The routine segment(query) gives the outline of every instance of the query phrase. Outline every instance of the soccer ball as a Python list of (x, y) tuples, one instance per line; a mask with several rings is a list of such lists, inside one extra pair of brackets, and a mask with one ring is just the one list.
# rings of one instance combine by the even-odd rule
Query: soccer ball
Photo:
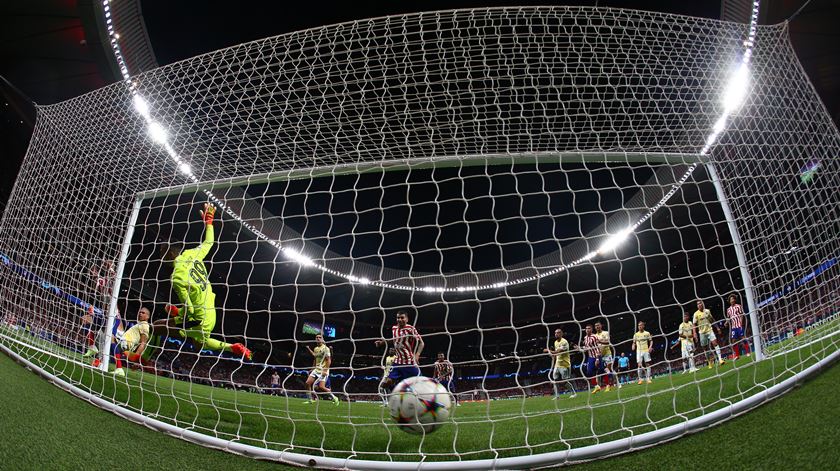
[(443, 426), (449, 419), (453, 402), (450, 394), (443, 385), (427, 377), (419, 376), (406, 379), (399, 383), (393, 390), (388, 399), (388, 406), (392, 417), (397, 423), (399, 428), (406, 432), (416, 434), (431, 433)]

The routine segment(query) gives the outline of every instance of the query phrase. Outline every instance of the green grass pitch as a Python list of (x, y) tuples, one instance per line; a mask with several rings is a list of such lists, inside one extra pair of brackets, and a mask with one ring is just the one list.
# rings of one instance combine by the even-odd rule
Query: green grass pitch
[[(696, 376), (679, 374), (657, 378), (653, 385), (627, 386), (615, 393), (579, 394), (576, 399), (533, 398), (470, 403), (456, 409), (454, 421), (436, 433), (423, 438), (407, 435), (393, 427), (383, 408), (371, 403), (353, 403), (305, 405), (298, 399), (279, 398), (195, 385), (130, 371), (127, 382), (41, 354), (37, 359), (60, 376), (153, 417), (208, 434), (265, 447), (319, 454), (323, 448), (328, 456), (347, 456), (342, 450), (355, 449), (359, 458), (382, 459), (385, 451), (395, 460), (416, 459), (418, 449), (436, 459), (453, 459), (456, 453), (463, 459), (491, 457), (487, 449), (494, 448), (503, 456), (559, 450), (596, 443), (593, 434), (603, 441), (629, 436), (672, 424), (724, 406), (778, 382), (809, 365), (836, 348), (830, 337), (799, 350), (756, 364), (746, 359), (718, 368), (701, 370)], [(160, 463), (178, 462), (183, 453), (212, 455), (217, 463), (231, 461), (251, 469), (258, 464), (197, 447), (141, 428), (69, 396), (2, 357), (4, 399), (0, 415), (12, 435), (36, 435), (56, 450), (73, 448), (54, 457), (72, 463), (80, 448), (89, 452), (109, 441), (136, 443), (142, 430), (155, 455), (160, 455)], [(790, 442), (790, 434), (799, 431), (806, 450), (833, 436), (832, 426), (840, 415), (828, 406), (818, 413), (814, 404), (830, 406), (831, 401), (817, 400), (817, 392), (797, 410), (782, 409), (782, 417), (759, 418), (793, 395), (734, 420), (728, 425), (616, 460), (640, 459), (648, 455), (664, 461), (683, 445), (701, 439), (694, 448), (729, 449), (752, 452), (756, 459), (774, 457), (786, 463), (786, 457), (802, 455), (799, 451), (773, 448), (773, 440)], [(39, 463), (48, 452), (31, 453), (32, 446), (6, 440), (4, 456), (19, 456), (22, 463)], [(840, 370), (836, 366), (813, 382), (820, 384), (836, 385)], [(755, 423), (751, 434), (732, 428), (733, 423)], [(86, 429), (95, 430), (96, 440), (85, 439)], [(837, 455), (836, 451), (822, 450), (820, 457)], [(799, 397), (814, 386), (809, 386), (794, 394)], [(755, 453), (761, 443), (766, 445), (764, 453)], [(104, 426), (120, 430), (112, 433), (101, 430)], [(190, 468), (203, 461), (197, 458), (190, 461)], [(723, 434), (727, 439), (702, 438)], [(82, 429), (76, 432), (64, 431), (73, 427)], [(29, 420), (42, 415), (44, 420)], [(803, 466), (815, 463), (802, 460)], [(822, 332), (834, 330), (827, 325)], [(203, 469), (220, 469), (215, 465)]]

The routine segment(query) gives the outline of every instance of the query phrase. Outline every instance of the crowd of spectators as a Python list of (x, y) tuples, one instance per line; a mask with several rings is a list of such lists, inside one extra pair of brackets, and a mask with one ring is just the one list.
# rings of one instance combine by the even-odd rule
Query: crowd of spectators
[[(458, 393), (463, 400), (483, 400), (552, 394), (552, 386), (549, 379), (550, 357), (542, 351), (548, 339), (540, 338), (507, 343), (501, 342), (490, 347), (463, 345), (449, 358), (455, 365), (455, 375)], [(226, 355), (219, 356), (194, 351), (189, 343), (175, 345), (167, 343), (155, 360), (155, 374), (198, 384), (269, 394), (305, 397), (309, 358), (304, 355), (286, 355), (296, 364), (274, 365), (241, 361)], [(381, 399), (377, 391), (382, 372), (382, 356), (335, 350), (331, 376), (332, 389), (338, 395), (355, 400), (377, 401)], [(837, 316), (840, 306), (840, 292), (822, 287), (810, 294), (817, 309), (793, 313), (799, 304), (789, 306), (779, 303), (772, 315), (777, 316), (779, 321), (772, 330), (764, 333), (764, 342), (769, 345), (800, 334)], [(75, 351), (81, 351), (83, 342), (79, 327), (69, 322), (54, 323), (31, 313), (5, 313), (0, 316), (1, 324)], [(654, 342), (652, 376), (681, 372), (683, 367), (678, 350), (670, 348), (678, 340), (675, 335), (658, 335)], [(576, 352), (572, 354), (573, 382), (575, 389), (586, 390), (588, 385), (580, 369), (583, 356)], [(619, 376), (620, 382), (635, 381), (635, 358), (628, 346), (618, 342), (614, 356), (624, 353), (632, 359), (630, 369)], [(432, 361), (424, 359), (421, 370), (426, 376), (432, 376)], [(696, 356), (698, 368), (705, 363), (703, 353)], [(729, 339), (723, 338), (722, 345), (726, 354)], [(276, 372), (280, 383), (273, 385), (272, 376)], [(778, 312), (782, 309), (791, 310), (785, 316)]]

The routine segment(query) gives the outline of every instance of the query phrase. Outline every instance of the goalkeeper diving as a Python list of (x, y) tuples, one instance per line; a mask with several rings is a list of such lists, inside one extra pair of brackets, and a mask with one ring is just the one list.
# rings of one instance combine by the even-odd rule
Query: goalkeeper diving
[(231, 352), (251, 360), (252, 352), (241, 343), (232, 344), (220, 341), (211, 337), (211, 333), (216, 324), (215, 295), (209, 282), (204, 260), (214, 243), (214, 229), (213, 224), (216, 207), (206, 202), (200, 214), (205, 226), (204, 240), (198, 247), (183, 251), (183, 245), (176, 243), (170, 244), (163, 249), (163, 260), (174, 263), (171, 281), (172, 287), (182, 307), (170, 305), (166, 307), (171, 319), (154, 322), (154, 330), (156, 335), (171, 335), (175, 331), (175, 336), (192, 339), (198, 349), (206, 349)]

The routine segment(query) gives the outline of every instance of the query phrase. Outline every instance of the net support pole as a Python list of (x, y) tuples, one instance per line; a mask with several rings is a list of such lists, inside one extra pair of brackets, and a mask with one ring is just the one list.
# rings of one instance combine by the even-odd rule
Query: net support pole
[[(753, 284), (749, 271), (741, 239), (730, 207), (718, 174), (714, 165), (710, 160), (705, 165), (710, 178), (714, 186), (718, 200), (722, 208), (732, 240), (744, 286), (746, 300), (746, 308), (749, 316), (756, 361), (764, 359), (764, 354), (761, 339), (760, 325), (758, 319), (757, 307), (753, 290)], [(727, 307), (724, 302), (724, 309)]]
[(103, 345), (101, 347), (102, 357), (100, 365), (100, 370), (104, 372), (108, 372), (110, 357), (110, 346), (112, 342), (112, 332), (116, 315), (121, 281), (131, 242), (135, 226), (143, 199), (138, 197), (135, 200), (125, 233), (113, 282), (109, 306)]

